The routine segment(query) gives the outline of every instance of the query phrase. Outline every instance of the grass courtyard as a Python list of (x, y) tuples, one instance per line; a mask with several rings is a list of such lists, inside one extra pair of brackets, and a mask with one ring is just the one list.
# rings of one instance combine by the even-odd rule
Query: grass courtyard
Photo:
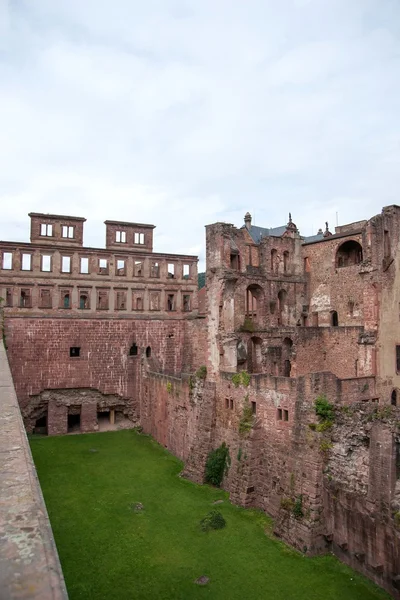
[[(200, 598), (228, 600), (262, 600), (368, 600), (389, 599), (386, 594), (330, 556), (306, 558), (265, 534), (267, 518), (255, 511), (247, 511), (230, 504), (225, 493), (207, 486), (199, 486), (178, 477), (183, 464), (148, 437), (127, 431), (45, 438), (31, 438), (31, 446), (64, 572), (70, 600), (190, 600)], [(218, 509), (228, 522), (224, 529), (204, 533), (198, 523), (211, 509)], [(193, 582), (205, 574), (210, 580), (206, 586), (199, 586)], [(214, 506), (213, 501), (223, 499), (224, 503)], [(142, 511), (135, 508), (137, 503), (144, 505)]]

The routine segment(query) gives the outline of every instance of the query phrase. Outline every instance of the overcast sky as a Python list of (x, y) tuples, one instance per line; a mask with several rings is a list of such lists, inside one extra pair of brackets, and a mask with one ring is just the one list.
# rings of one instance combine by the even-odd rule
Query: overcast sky
[(373, 216), (386, 205), (400, 202), (400, 0), (15, 0), (0, 0), (0, 239), (23, 241), (29, 239), (29, 211), (59, 213), (86, 217), (84, 245), (104, 246), (104, 219), (155, 223), (155, 251), (191, 253), (204, 257), (204, 225), (222, 220), (241, 226), (247, 209), (253, 214), (255, 224), (268, 227), (286, 224), (289, 210), (303, 235), (311, 235), (328, 220), (333, 230), (338, 212), (340, 224)]

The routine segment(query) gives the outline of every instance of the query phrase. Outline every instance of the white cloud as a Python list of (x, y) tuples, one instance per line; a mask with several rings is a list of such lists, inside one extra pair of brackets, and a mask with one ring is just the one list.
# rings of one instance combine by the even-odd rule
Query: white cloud
[(275, 226), (286, 222), (289, 210), (303, 234), (312, 234), (328, 220), (333, 229), (338, 211), (340, 223), (367, 218), (397, 200), (400, 183), (400, 133), (398, 107), (400, 99), (400, 6), (391, 0), (284, 0), (279, 4), (271, 0), (199, 2), (178, 0), (149, 1), (41, 0), (13, 3), (0, 0), (0, 161), (1, 239), (27, 239), (29, 227), (27, 214), (30, 210), (76, 214), (87, 218), (85, 244), (103, 245), (105, 219), (121, 219), (156, 223), (155, 250), (204, 254), (204, 225), (219, 220), (240, 224), (247, 209), (255, 212), (258, 225)]

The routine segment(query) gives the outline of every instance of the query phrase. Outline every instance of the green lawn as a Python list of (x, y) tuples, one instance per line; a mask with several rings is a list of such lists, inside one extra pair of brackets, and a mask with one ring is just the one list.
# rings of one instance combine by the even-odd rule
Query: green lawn
[[(253, 600), (376, 600), (390, 597), (330, 556), (307, 559), (264, 533), (268, 521), (261, 513), (245, 510), (229, 504), (226, 494), (220, 490), (194, 484), (178, 477), (183, 464), (149, 438), (130, 431), (101, 433), (48, 438), (31, 438), (31, 446), (52, 525), (67, 585), (70, 600), (196, 599), (200, 598)], [(203, 533), (198, 522), (213, 508), (219, 508), (228, 523), (225, 529)], [(203, 575), (210, 578), (210, 583), (202, 588), (193, 581)], [(140, 501), (145, 508), (137, 513), (131, 507)], [(211, 504), (221, 497), (225, 501), (216, 507)]]

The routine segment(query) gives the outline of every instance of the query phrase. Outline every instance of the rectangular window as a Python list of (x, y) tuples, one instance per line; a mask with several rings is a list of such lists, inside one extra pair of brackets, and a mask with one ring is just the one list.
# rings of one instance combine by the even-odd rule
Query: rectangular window
[(168, 266), (168, 278), (174, 278), (175, 276), (175, 265), (173, 263), (169, 263)]
[(233, 399), (230, 399), (230, 408), (232, 411), (234, 407), (234, 403)]
[(251, 402), (252, 414), (254, 414), (255, 416), (256, 412), (256, 402), (254, 401)]
[(157, 262), (153, 262), (151, 263), (150, 276), (153, 277), (158, 278), (160, 275), (160, 270), (159, 263)]
[(61, 268), (61, 272), (66, 273), (70, 273), (71, 271), (71, 257), (67, 256), (62, 256)]
[(167, 297), (167, 311), (175, 311), (175, 295), (173, 294), (168, 294)]
[(61, 290), (60, 293), (60, 308), (66, 309), (70, 309), (71, 307), (71, 294), (70, 290)]
[(183, 311), (186, 312), (190, 312), (191, 310), (191, 295), (187, 294), (183, 295)]
[(109, 308), (108, 295), (108, 291), (98, 291), (97, 298), (97, 309), (100, 310), (106, 310)]
[(283, 420), (287, 422), (289, 419), (289, 415), (288, 410), (283, 410)]
[(135, 310), (139, 310), (139, 311), (143, 310), (143, 298), (140, 292), (134, 292), (132, 295), (132, 309)]
[(8, 307), (12, 307), (13, 303), (12, 298), (12, 288), (6, 288), (6, 306)]
[(150, 293), (150, 310), (156, 310), (156, 311), (160, 310), (160, 294), (157, 292), (154, 292)]
[(183, 267), (183, 278), (185, 279), (189, 279), (190, 277), (190, 265), (188, 264), (184, 264)]
[(90, 309), (90, 295), (88, 291), (80, 291), (79, 296), (79, 307), (81, 310)]
[(24, 288), (26, 289), (21, 289), (20, 296), (20, 307), (25, 308), (31, 308), (32, 306), (32, 300), (31, 289), (29, 288)]
[(117, 263), (116, 275), (120, 276), (124, 276), (126, 274), (125, 271), (125, 260), (121, 259), (119, 259), (118, 258)]
[(62, 237), (65, 238), (73, 239), (74, 237), (74, 227), (72, 226), (64, 226), (66, 225), (62, 226)]
[(396, 372), (399, 373), (400, 373), (400, 345), (396, 345)]
[(228, 409), (229, 409), (229, 398), (225, 398), (225, 408)]
[(144, 233), (134, 233), (134, 243), (137, 244), (144, 244)]
[(126, 310), (126, 292), (124, 291), (117, 291), (116, 294), (116, 310)]
[(41, 224), (41, 236), (45, 236), (50, 237), (53, 235), (53, 228), (52, 224)]
[(142, 276), (142, 262), (140, 261), (135, 261), (134, 264), (134, 276), (138, 277)]
[(282, 409), (278, 408), (277, 411), (277, 418), (278, 420), (282, 420), (283, 418), (283, 413)]
[(5, 270), (11, 270), (12, 268), (12, 260), (13, 256), (11, 252), (3, 252), (2, 268)]
[(80, 347), (70, 347), (70, 357), (79, 357), (80, 355)]
[(89, 272), (89, 258), (85, 257), (81, 257), (80, 260), (80, 273), (83, 274), (88, 274)]
[(50, 272), (51, 270), (51, 255), (42, 255), (41, 258), (41, 271), (44, 272)]
[(31, 269), (32, 255), (23, 253), (22, 255), (21, 266), (21, 270), (28, 271), (32, 270)]
[(47, 289), (41, 289), (40, 292), (40, 308), (52, 308), (51, 294), (51, 290)]
[(108, 260), (104, 258), (100, 258), (99, 261), (99, 274), (108, 274)]
[(119, 243), (126, 243), (126, 232), (124, 231), (116, 231), (116, 236), (115, 241)]

